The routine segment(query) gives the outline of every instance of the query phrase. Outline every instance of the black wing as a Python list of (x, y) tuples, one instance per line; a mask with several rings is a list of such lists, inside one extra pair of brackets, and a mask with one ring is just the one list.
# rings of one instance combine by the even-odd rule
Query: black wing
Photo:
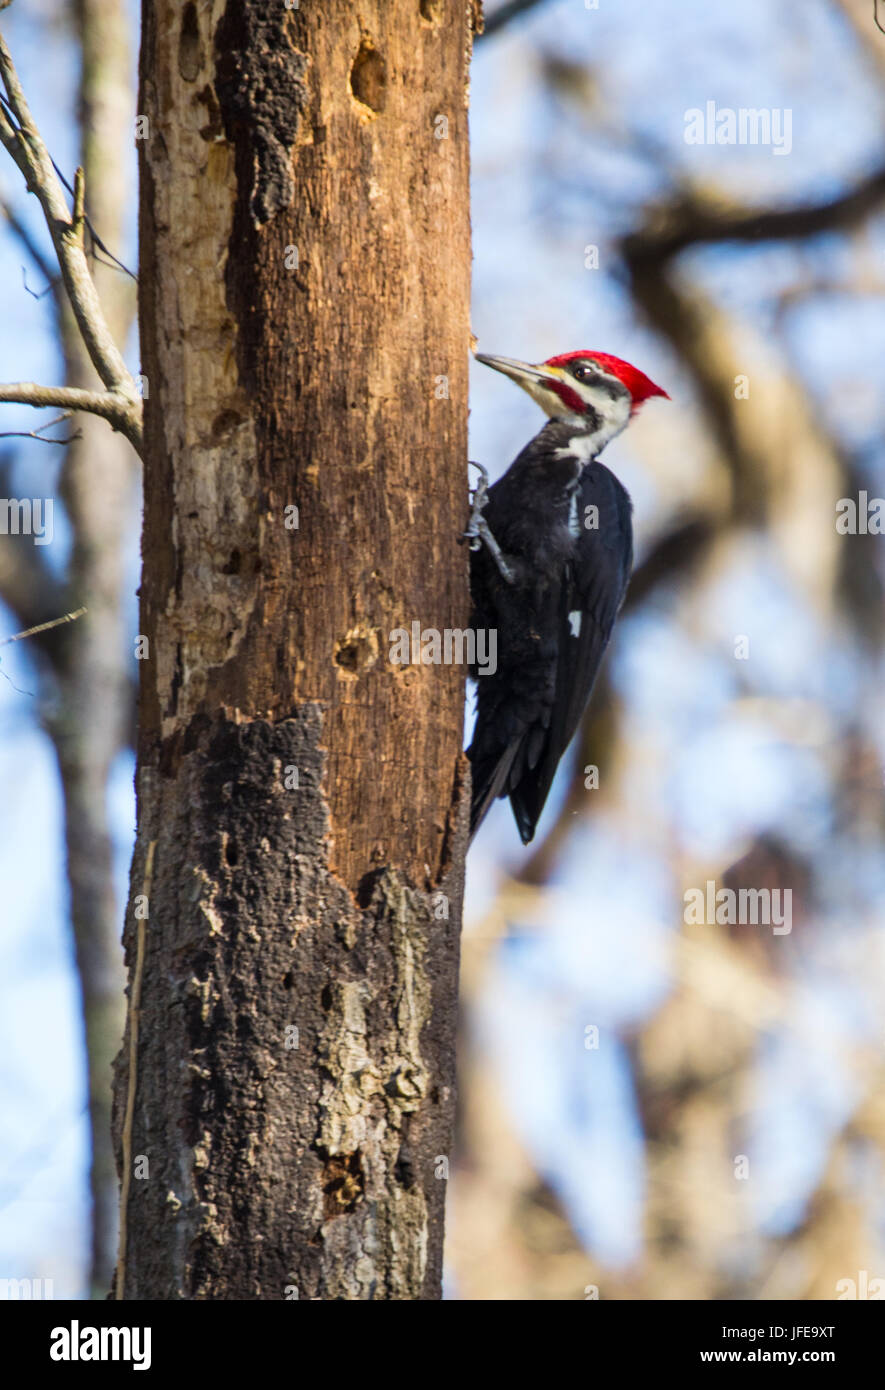
[(550, 635), (549, 650), (543, 654), (548, 673), (546, 681), (537, 681), (537, 671), (523, 683), (518, 667), (508, 673), (508, 687), (485, 713), (489, 728), (479, 731), (472, 747), (474, 794), (471, 833), (475, 832), (495, 798), (508, 794), (523, 844), (532, 839), (562, 755), (574, 735), (588, 700), (629, 582), (632, 565), (631, 502), (626, 491), (607, 467), (596, 462), (583, 469), (577, 496), (580, 531), (571, 558), (563, 564), (558, 583), (549, 594), (549, 621), (538, 625), (539, 632)]

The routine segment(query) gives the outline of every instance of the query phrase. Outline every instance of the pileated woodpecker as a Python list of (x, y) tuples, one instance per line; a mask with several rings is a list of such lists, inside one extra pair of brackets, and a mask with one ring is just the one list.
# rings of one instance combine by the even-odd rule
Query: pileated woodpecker
[(477, 360), (509, 376), (532, 396), (551, 418), (490, 489), (482, 467), (466, 535), (471, 543), (471, 586), (474, 629), (496, 629), (498, 646), (496, 673), (477, 678), (477, 721), (468, 755), (472, 764), (471, 838), (496, 798), (508, 795), (523, 844), (531, 841), (561, 757), (574, 734), (589, 697), (629, 581), (632, 565), (631, 499), (614, 474), (597, 460), (602, 450), (629, 422), (645, 399), (668, 394), (630, 364), (607, 353), (576, 350), (534, 365), (502, 357), (476, 354)]

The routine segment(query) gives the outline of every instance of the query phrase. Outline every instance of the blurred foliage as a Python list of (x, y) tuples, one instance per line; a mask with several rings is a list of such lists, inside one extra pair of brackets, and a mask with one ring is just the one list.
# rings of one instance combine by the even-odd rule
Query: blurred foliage
[[(520, 855), (506, 809), (492, 817), (469, 862), (474, 911), (465, 936), (461, 1135), (449, 1252), (453, 1298), (825, 1298), (882, 1273), (885, 923), (882, 538), (836, 532), (838, 499), (885, 494), (883, 359), (883, 44), (867, 7), (824, 0), (801, 9), (630, 3), (584, 14), (565, 4), (537, 5), (479, 48), (474, 73), (476, 296), (474, 326), (483, 349), (535, 360), (584, 345), (625, 355), (667, 386), (676, 404), (651, 408), (605, 456), (634, 493), (638, 568), (608, 664), (534, 846)], [(787, 158), (767, 147), (689, 146), (682, 138), (687, 111), (706, 105), (790, 110), (794, 142)], [(764, 925), (685, 924), (684, 893), (712, 881), (718, 888), (791, 891), (792, 931), (778, 935)], [(501, 471), (539, 422), (476, 376), (473, 455)], [(600, 790), (585, 790), (586, 766), (600, 767)], [(586, 246), (598, 249), (599, 270), (584, 270)]]

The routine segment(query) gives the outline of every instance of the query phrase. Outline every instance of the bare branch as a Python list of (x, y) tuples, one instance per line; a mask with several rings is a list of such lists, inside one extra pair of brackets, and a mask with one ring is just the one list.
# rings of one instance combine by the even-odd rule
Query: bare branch
[(135, 401), (113, 391), (92, 391), (79, 388), (45, 386), (30, 382), (0, 383), (0, 403), (23, 404), (39, 408), (48, 407), (61, 409), (67, 412), (82, 411), (100, 416), (128, 438), (135, 448), (140, 451), (141, 441), (141, 420), (140, 403), (136, 395)]
[(641, 265), (662, 263), (692, 245), (729, 241), (753, 242), (807, 237), (838, 229), (847, 229), (857, 225), (885, 201), (885, 168), (878, 168), (846, 193), (825, 203), (802, 205), (785, 209), (760, 209), (729, 205), (689, 192), (652, 211), (646, 226), (623, 239), (622, 246), (627, 262), (634, 271)]
[(41, 205), (61, 269), (63, 283), (88, 355), (107, 391), (94, 392), (16, 384), (0, 388), (0, 399), (90, 411), (103, 417), (124, 433), (140, 454), (142, 444), (141, 431), (142, 405), (136, 386), (109, 330), (92, 277), (84, 245), (84, 175), (79, 169), (74, 184), (74, 211), (72, 217), (54, 166), (31, 115), (6, 43), (0, 34), (0, 74), (7, 96), (0, 104), (0, 138), (24, 176), (29, 191), (35, 193)]

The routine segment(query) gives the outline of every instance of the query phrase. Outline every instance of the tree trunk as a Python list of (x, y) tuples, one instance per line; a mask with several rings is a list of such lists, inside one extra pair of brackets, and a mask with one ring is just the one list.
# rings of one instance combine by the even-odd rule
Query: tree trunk
[(469, 258), (467, 105), (470, 17), (463, 0), (371, 0), (357, 11), (343, 0), (289, 9), (249, 0), (214, 8), (145, 0), (141, 74), (141, 337), (147, 390), (137, 842), (125, 936), (130, 974), (129, 1027), (117, 1069), (115, 1107), (123, 1219), (117, 1298), (403, 1299), (439, 1297), (444, 1199), (454, 1110), (454, 1035), (468, 773), (461, 749), (465, 670), (457, 664), (397, 665), (389, 657), (393, 629), (463, 629), (468, 617), (466, 555), (454, 542), (465, 521)]

